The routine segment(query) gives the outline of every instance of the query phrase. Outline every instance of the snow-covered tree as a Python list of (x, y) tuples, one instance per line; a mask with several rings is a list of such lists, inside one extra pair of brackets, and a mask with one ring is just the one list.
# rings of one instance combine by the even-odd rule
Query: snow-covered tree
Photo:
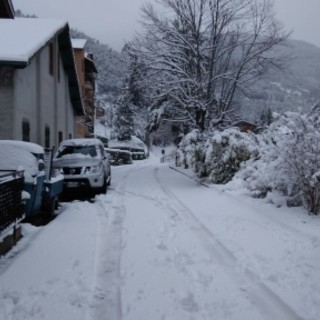
[(135, 134), (134, 129), (134, 118), (133, 107), (130, 101), (130, 99), (128, 95), (126, 95), (121, 97), (118, 101), (116, 110), (115, 115), (113, 127), (114, 127), (114, 138), (115, 138), (121, 141), (130, 140), (133, 135)]
[(275, 46), (282, 43), (286, 36), (280, 23), (275, 19), (271, 0), (159, 0), (158, 2), (165, 7), (166, 16), (159, 14), (151, 4), (146, 4), (143, 9), (144, 16), (143, 21), (145, 32), (129, 45), (146, 65), (146, 79), (150, 88), (149, 96), (152, 125), (149, 130), (155, 129), (163, 117), (172, 121), (188, 122), (192, 127), (204, 130), (229, 119), (233, 115), (232, 104), (234, 96), (237, 90), (246, 90), (248, 84), (282, 59), (272, 51)]
[(135, 135), (144, 141), (147, 141), (146, 135), (146, 131), (148, 116), (147, 104), (145, 100), (146, 94), (146, 84), (144, 81), (145, 73), (145, 69), (143, 63), (135, 53), (130, 50), (131, 49), (129, 45), (125, 45), (123, 52), (123, 56), (125, 57), (127, 66), (128, 66), (127, 76), (125, 80), (124, 91), (128, 101), (131, 105), (134, 115), (134, 119)]
[(290, 182), (291, 189), (291, 193), (296, 192), (301, 198), (305, 207), (313, 214), (317, 214), (320, 209), (320, 129), (319, 108), (315, 108), (310, 115), (306, 115), (295, 113), (287, 113), (282, 117), (278, 121), (276, 130), (274, 138), (275, 148), (279, 154), (281, 162), (280, 169)]
[(207, 177), (207, 172), (204, 165), (205, 151), (204, 145), (205, 141), (203, 134), (197, 129), (195, 129), (185, 135), (181, 142), (179, 143), (179, 147), (177, 153), (176, 166), (182, 166), (185, 168), (189, 168), (189, 167), (193, 168), (196, 174), (200, 178)]

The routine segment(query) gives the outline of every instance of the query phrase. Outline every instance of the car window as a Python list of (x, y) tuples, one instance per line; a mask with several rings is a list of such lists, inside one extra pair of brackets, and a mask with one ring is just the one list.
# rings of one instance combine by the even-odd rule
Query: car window
[(101, 146), (99, 146), (99, 147), (101, 154), (102, 158), (104, 158), (106, 156), (104, 148)]
[(60, 158), (61, 158), (68, 155), (82, 155), (86, 156), (95, 157), (97, 156), (97, 151), (95, 145), (85, 146), (75, 145), (77, 146), (65, 146), (61, 148), (63, 149), (58, 150), (57, 156), (55, 157)]

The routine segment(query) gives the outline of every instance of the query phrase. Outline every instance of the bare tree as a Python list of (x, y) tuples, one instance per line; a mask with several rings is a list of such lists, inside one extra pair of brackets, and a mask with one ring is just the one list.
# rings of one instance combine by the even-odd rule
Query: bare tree
[(158, 13), (152, 4), (146, 4), (143, 8), (142, 22), (144, 26), (144, 32), (127, 46), (127, 50), (135, 52), (146, 68), (145, 79), (148, 83), (148, 92), (146, 92), (151, 108), (151, 117), (155, 125), (163, 118), (173, 121), (190, 123), (189, 125), (203, 130), (227, 119), (229, 113), (233, 111), (233, 101), (237, 90), (245, 91), (250, 83), (265, 72), (272, 66), (279, 65), (284, 57), (275, 54), (274, 47), (282, 43), (287, 37), (282, 26), (275, 18), (273, 11), (273, 5), (271, 0), (156, 0), (164, 9), (165, 14)]

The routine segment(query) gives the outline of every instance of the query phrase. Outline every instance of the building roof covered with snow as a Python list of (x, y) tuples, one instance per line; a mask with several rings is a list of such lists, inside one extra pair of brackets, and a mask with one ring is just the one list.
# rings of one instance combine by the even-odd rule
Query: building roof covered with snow
[(57, 34), (63, 32), (64, 28), (68, 28), (67, 22), (53, 19), (18, 18), (14, 19), (0, 19), (0, 41), (1, 45), (0, 50), (0, 64), (17, 65), (23, 67), (25, 67), (36, 53), (40, 50)]
[(13, 19), (0, 19), (0, 66), (11, 66), (17, 68), (24, 68), (28, 66), (33, 58), (46, 46), (51, 42), (54, 37), (58, 37), (58, 41), (59, 45), (62, 62), (69, 79), (69, 86), (72, 103), (79, 114), (83, 114), (83, 107), (79, 87), (72, 46), (71, 42), (69, 26), (67, 22), (55, 19), (21, 18)]

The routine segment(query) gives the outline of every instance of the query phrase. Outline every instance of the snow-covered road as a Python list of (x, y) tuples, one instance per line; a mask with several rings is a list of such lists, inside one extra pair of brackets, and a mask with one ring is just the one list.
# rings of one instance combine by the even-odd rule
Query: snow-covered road
[(82, 202), (64, 203), (59, 216), (46, 227), (37, 228), (24, 225), (26, 236), (12, 252), (0, 261), (0, 319), (97, 320), (217, 320), (252, 319), (293, 320), (297, 319), (318, 320), (320, 312), (320, 220), (310, 217), (300, 209), (276, 208), (269, 204), (213, 188), (206, 188), (152, 158), (127, 166), (113, 168), (112, 185), (107, 195), (96, 196), (94, 203)]

